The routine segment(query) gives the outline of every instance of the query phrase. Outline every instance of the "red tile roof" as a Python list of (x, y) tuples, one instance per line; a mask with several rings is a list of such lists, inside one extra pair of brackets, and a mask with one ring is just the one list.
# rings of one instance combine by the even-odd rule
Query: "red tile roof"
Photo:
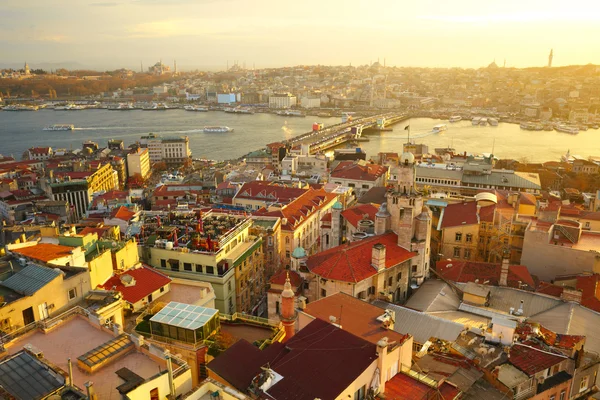
[(72, 179), (85, 179), (91, 176), (95, 172), (91, 171), (58, 171), (53, 174), (58, 177), (69, 177)]
[(135, 212), (131, 211), (126, 207), (124, 205), (112, 210), (111, 214), (111, 218), (121, 219), (121, 220), (125, 221), (129, 221), (132, 219), (135, 214)]
[(534, 195), (529, 193), (521, 192), (520, 195), (520, 199), (519, 197), (520, 204), (529, 205), (535, 205), (537, 204), (537, 200), (535, 196)]
[(276, 216), (286, 220), (288, 222), (282, 225), (282, 230), (293, 231), (305, 222), (308, 217), (312, 215), (337, 198), (337, 194), (328, 193), (323, 189), (317, 190), (313, 189), (309, 189), (299, 197), (295, 199), (281, 209), (273, 211), (268, 211), (263, 208), (254, 213), (255, 215), (266, 216)]
[[(115, 275), (102, 285), (100, 286), (107, 290), (116, 290), (122, 293), (124, 300), (132, 304), (137, 302), (170, 283), (172, 279), (147, 266), (142, 267), (125, 271), (123, 273)], [(121, 280), (122, 275), (131, 275), (135, 280), (135, 285), (131, 286), (125, 286)]]
[(249, 199), (260, 200), (268, 202), (274, 202), (286, 204), (303, 195), (308, 189), (279, 185), (263, 181), (252, 181), (244, 184), (235, 196), (236, 199)]
[(303, 280), (299, 273), (295, 271), (282, 268), (277, 272), (270, 278), (269, 283), (277, 285), (284, 285), (286, 281), (287, 275), (289, 272), (290, 283), (293, 288), (297, 288), (302, 284)]
[(366, 215), (368, 220), (375, 221), (375, 215), (378, 211), (378, 207), (372, 203), (359, 205), (349, 208), (341, 212), (342, 217), (348, 221), (352, 226), (357, 227), (360, 220), (364, 219)]
[(508, 359), (511, 364), (529, 376), (532, 376), (537, 373), (553, 366), (565, 360), (565, 356), (555, 355), (533, 347), (538, 345), (530, 340), (523, 343), (516, 343), (510, 348), (509, 357)]
[(490, 223), (494, 221), (494, 216), (496, 208), (496, 205), (491, 205), (487, 206), (481, 207), (480, 212), (480, 221)]
[(329, 323), (330, 316), (340, 317), (340, 310), (343, 309), (343, 314), (337, 323), (341, 325), (343, 329), (374, 344), (375, 344), (384, 337), (401, 344), (411, 336), (396, 332), (396, 331), (383, 328), (382, 323), (376, 319), (385, 313), (383, 309), (347, 294), (340, 292), (309, 303), (303, 312), (309, 315)]
[(409, 251), (397, 245), (397, 234), (390, 232), (382, 235), (370, 237), (360, 241), (344, 244), (316, 254), (309, 257), (306, 264), (308, 269), (313, 273), (323, 278), (348, 282), (360, 282), (368, 278), (377, 274), (377, 270), (371, 265), (372, 261), (372, 249), (374, 245), (379, 243), (385, 245), (386, 249), (386, 258), (385, 267), (390, 268), (410, 259), (418, 254)]
[(336, 178), (346, 179), (360, 181), (374, 181), (381, 177), (388, 171), (388, 167), (376, 164), (369, 164), (363, 165), (350, 161), (344, 161), (339, 163), (331, 173), (330, 176)]
[(539, 293), (545, 294), (556, 297), (560, 297), (563, 292), (564, 287), (547, 282), (541, 281), (538, 285), (536, 292)]
[(11, 250), (12, 252), (26, 257), (44, 262), (49, 262), (56, 259), (69, 256), (74, 249), (74, 247), (65, 246), (48, 243), (38, 243), (37, 245), (15, 249)]
[(86, 227), (78, 233), (81, 235), (86, 235), (92, 233), (96, 233), (99, 239), (102, 238), (105, 233), (113, 227), (110, 226), (106, 226), (102, 227)]
[(33, 154), (37, 154), (46, 155), (51, 153), (51, 148), (49, 147), (34, 147), (29, 149), (29, 152)]
[(442, 383), (437, 389), (429, 386), (409, 376), (402, 373), (398, 373), (386, 383), (385, 390), (385, 398), (389, 400), (445, 400), (454, 399), (460, 394), (460, 390), (447, 382)]
[[(436, 263), (436, 271), (446, 279), (456, 282), (464, 283), (473, 282), (478, 279), (480, 284), (485, 281), (489, 281), (489, 285), (498, 286), (501, 274), (502, 263), (491, 263), (471, 261), (464, 261), (453, 259), (449, 260), (441, 260)], [(530, 289), (534, 289), (536, 285), (526, 266), (517, 265), (510, 265), (509, 269), (507, 282), (509, 287), (520, 288), (519, 282), (526, 283)]]
[(443, 211), (441, 227), (442, 228), (454, 227), (464, 225), (471, 225), (479, 223), (477, 215), (477, 204), (474, 200), (469, 202), (466, 202), (453, 204), (449, 204)]

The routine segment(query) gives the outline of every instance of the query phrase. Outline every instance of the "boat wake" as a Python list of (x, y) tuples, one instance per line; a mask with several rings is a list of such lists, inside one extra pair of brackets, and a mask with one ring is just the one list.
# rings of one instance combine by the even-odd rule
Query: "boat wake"
[(112, 130), (137, 129), (143, 129), (140, 127), (77, 127), (72, 130), (79, 130), (83, 131), (92, 130)]
[(411, 132), (410, 138), (422, 138), (433, 135), (434, 134), (440, 132), (431, 131), (426, 132), (413, 134)]

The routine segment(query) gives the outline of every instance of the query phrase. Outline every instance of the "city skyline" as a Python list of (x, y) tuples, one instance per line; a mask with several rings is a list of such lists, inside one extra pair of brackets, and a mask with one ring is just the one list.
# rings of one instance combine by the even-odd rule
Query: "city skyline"
[(390, 66), (447, 67), (475, 68), (485, 66), (495, 60), (499, 66), (518, 67), (546, 66), (550, 49), (554, 49), (553, 66), (600, 63), (599, 45), (590, 39), (600, 35), (600, 6), (578, 0), (570, 3), (539, 1), (519, 2), (512, 0), (499, 5), (483, 4), (470, 0), (441, 4), (431, 1), (414, 4), (401, 4), (391, 1), (379, 1), (366, 4), (357, 1), (319, 3), (311, 0), (289, 7), (270, 0), (250, 4), (237, 0), (221, 1), (157, 0), (103, 1), (88, 0), (75, 3), (64, 0), (53, 0), (42, 4), (32, 1), (10, 2), (0, 5), (0, 51), (3, 55), (3, 62), (12, 64), (27, 61), (33, 68), (42, 63), (77, 63), (83, 67), (106, 69), (124, 67), (139, 69), (141, 59), (147, 66), (161, 59), (170, 66), (176, 58), (180, 70), (204, 69), (223, 69), (237, 60), (239, 64), (258, 68), (308, 64), (341, 65), (364, 65), (379, 60)]

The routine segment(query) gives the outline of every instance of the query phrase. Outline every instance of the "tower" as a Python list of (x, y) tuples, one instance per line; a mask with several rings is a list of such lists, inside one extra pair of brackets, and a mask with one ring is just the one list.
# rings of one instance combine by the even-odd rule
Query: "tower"
[(422, 196), (416, 189), (416, 168), (414, 155), (408, 151), (401, 154), (399, 164), (391, 170), (391, 180), (395, 188), (386, 194), (387, 209), (391, 215), (390, 220), (391, 229), (398, 235), (397, 245), (418, 254), (411, 262), (410, 276), (413, 283), (420, 284), (429, 275), (430, 238), (431, 218), (429, 209), (425, 204)]
[(331, 242), (331, 247), (335, 247), (341, 244), (341, 214), (343, 207), (340, 201), (336, 201), (332, 207), (332, 214), (331, 235), (332, 233)]
[(30, 75), (30, 68), (27, 63), (28, 62), (25, 62), (24, 67), (24, 71), (25, 75)]
[(551, 50), (548, 57), (548, 67), (550, 68), (552, 67), (553, 55), (553, 49), (551, 49)]
[(283, 290), (281, 294), (281, 312), (280, 319), (284, 327), (285, 333), (285, 341), (289, 340), (290, 338), (294, 336), (295, 330), (295, 325), (297, 314), (294, 306), (295, 300), (295, 295), (292, 289), (289, 276), (289, 273), (287, 273), (286, 280)]
[(175, 59), (174, 62), (174, 75), (177, 75), (177, 63)]

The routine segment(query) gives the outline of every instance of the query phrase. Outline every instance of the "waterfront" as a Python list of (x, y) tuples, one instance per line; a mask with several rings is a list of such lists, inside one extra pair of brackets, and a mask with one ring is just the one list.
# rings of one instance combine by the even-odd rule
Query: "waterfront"
[[(41, 110), (37, 112), (0, 112), (0, 154), (12, 155), (19, 159), (25, 150), (34, 146), (51, 146), (55, 148), (80, 148), (83, 141), (92, 140), (105, 147), (108, 139), (123, 139), (126, 146), (135, 142), (141, 135), (152, 132), (167, 136), (190, 136), (190, 147), (195, 158), (230, 159), (239, 157), (272, 142), (284, 140), (309, 131), (315, 121), (330, 125), (340, 122), (340, 118), (328, 118), (308, 117), (304, 118), (284, 117), (271, 114), (238, 115), (219, 112), (189, 112), (181, 110), (157, 111), (153, 112), (96, 110), (68, 111)], [(493, 151), (500, 158), (528, 159), (535, 162), (558, 160), (569, 148), (572, 154), (600, 156), (600, 130), (581, 131), (577, 136), (553, 131), (527, 131), (520, 129), (519, 125), (502, 123), (496, 127), (473, 126), (469, 120), (453, 123), (425, 118), (410, 119), (412, 137), (418, 143), (426, 143), (432, 152), (435, 147), (453, 146), (457, 151), (480, 153)], [(369, 142), (361, 142), (360, 146), (373, 158), (380, 151), (401, 152), (401, 146), (406, 140), (406, 121), (394, 126), (394, 130), (368, 135)], [(42, 127), (53, 124), (75, 124), (76, 131), (42, 131)], [(202, 128), (208, 125), (230, 126), (235, 132), (225, 133), (203, 133)], [(449, 129), (441, 133), (430, 134), (432, 126), (445, 122)]]

